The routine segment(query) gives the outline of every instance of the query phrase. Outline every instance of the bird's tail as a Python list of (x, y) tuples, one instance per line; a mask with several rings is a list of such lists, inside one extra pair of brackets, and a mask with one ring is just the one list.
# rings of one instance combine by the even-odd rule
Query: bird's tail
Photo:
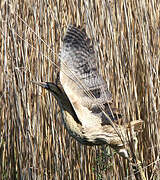
[(141, 132), (143, 129), (144, 121), (140, 120), (135, 120), (137, 121), (132, 121), (126, 125), (126, 128), (129, 130), (136, 132)]
[(136, 138), (136, 134), (143, 131), (144, 121), (140, 120), (135, 120), (137, 121), (132, 121), (124, 126), (123, 127), (122, 129), (120, 128), (122, 131), (121, 130), (122, 134), (122, 138), (121, 136), (122, 139), (121, 139), (123, 143), (120, 146), (120, 143), (117, 147), (117, 152), (122, 156), (126, 158), (129, 158), (128, 151), (130, 149), (129, 146), (130, 143), (129, 143), (131, 139), (135, 139)]

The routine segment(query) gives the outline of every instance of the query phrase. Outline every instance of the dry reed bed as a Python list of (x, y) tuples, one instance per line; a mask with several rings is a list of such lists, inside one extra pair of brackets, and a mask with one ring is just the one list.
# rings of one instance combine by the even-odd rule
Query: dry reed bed
[(104, 147), (86, 147), (79, 144), (73, 139), (69, 137), (62, 124), (60, 110), (54, 98), (44, 90), (32, 84), (31, 81), (55, 81), (56, 74), (59, 66), (58, 61), (58, 55), (62, 38), (69, 23), (85, 25), (88, 34), (93, 40), (98, 61), (97, 65), (108, 84), (109, 88), (113, 95), (115, 106), (121, 109), (127, 121), (139, 119), (143, 119), (145, 123), (145, 127), (143, 132), (139, 137), (138, 151), (139, 157), (143, 164), (146, 179), (160, 179), (160, 161), (159, 163), (160, 150), (160, 71), (160, 3), (155, 0), (147, 1), (121, 0), (117, 2), (109, 2), (102, 0), (87, 1), (83, 0), (79, 1), (58, 0), (52, 1), (31, 1), (25, 1), (1, 2), (0, 21), (1, 30), (0, 43), (1, 50), (0, 53), (0, 124), (0, 179), (92, 179), (135, 179), (132, 169), (129, 164), (118, 156), (111, 149)]

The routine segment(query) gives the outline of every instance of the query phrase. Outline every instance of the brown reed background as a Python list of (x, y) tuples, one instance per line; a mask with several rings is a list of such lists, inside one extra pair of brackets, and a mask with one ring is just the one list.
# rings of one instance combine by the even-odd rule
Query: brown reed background
[(88, 147), (81, 145), (73, 139), (69, 137), (63, 126), (59, 107), (54, 98), (46, 91), (32, 84), (31, 81), (55, 81), (56, 73), (59, 71), (58, 56), (63, 36), (69, 23), (85, 26), (88, 35), (93, 39), (96, 52), (97, 62), (100, 72), (106, 80), (109, 88), (113, 95), (115, 106), (121, 110), (128, 121), (139, 119), (143, 119), (145, 123), (144, 131), (139, 135), (138, 152), (145, 174), (147, 180), (154, 179), (160, 179), (160, 0), (123, 0), (115, 1), (95, 0), (91, 1), (83, 0), (47, 0), (24, 0), (6, 1), (2, 0), (0, 3), (0, 76), (0, 179), (69, 179), (73, 180), (82, 179), (90, 180), (101, 179), (112, 179), (116, 180), (123, 179), (135, 179), (131, 165), (121, 158), (112, 150), (108, 146), (98, 147)]

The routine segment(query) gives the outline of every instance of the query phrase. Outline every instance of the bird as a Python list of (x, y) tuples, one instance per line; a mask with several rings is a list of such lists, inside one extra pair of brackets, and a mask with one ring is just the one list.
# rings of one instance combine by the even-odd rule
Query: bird
[[(60, 71), (58, 76), (56, 82), (38, 82), (32, 81), (37, 85), (47, 90), (54, 96), (58, 103), (62, 111), (62, 118), (65, 126), (69, 134), (79, 142), (82, 144), (90, 146), (99, 145), (104, 145), (106, 144), (113, 148), (120, 155), (125, 158), (129, 158), (129, 154), (127, 145), (130, 138), (136, 137), (137, 133), (142, 131), (143, 125), (143, 120), (135, 120), (121, 125), (118, 123), (120, 118), (124, 118), (122, 114), (118, 112), (116, 108), (112, 107), (113, 101), (112, 95), (108, 88), (107, 83), (99, 73), (96, 65), (97, 61), (93, 44), (91, 40), (87, 35), (85, 28), (81, 26), (72, 25), (70, 24), (67, 28), (60, 51), (59, 55), (60, 65)], [(130, 137), (129, 135), (130, 131), (132, 133)]]

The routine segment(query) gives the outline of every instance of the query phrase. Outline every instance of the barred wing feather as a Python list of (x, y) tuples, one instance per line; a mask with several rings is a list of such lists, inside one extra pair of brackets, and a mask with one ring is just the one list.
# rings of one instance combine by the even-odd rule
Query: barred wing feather
[[(112, 96), (107, 87), (107, 83), (98, 72), (96, 64), (96, 59), (93, 45), (91, 44), (91, 40), (88, 38), (84, 29), (81, 29), (74, 26), (70, 25), (67, 30), (66, 34), (63, 40), (63, 45), (61, 49), (60, 57), (61, 65), (60, 79), (61, 83), (75, 110), (78, 114), (78, 108), (83, 107), (83, 113), (92, 113), (89, 119), (96, 117), (98, 118), (98, 122), (102, 123), (103, 118), (103, 124), (107, 124), (110, 122), (106, 117), (106, 122), (104, 116), (103, 112), (99, 109), (99, 105), (105, 109), (105, 105), (112, 101)], [(112, 111), (111, 113), (108, 107), (107, 113), (109, 113), (109, 117), (112, 117)], [(98, 113), (93, 111), (98, 108)], [(112, 118), (113, 121), (116, 118)]]

